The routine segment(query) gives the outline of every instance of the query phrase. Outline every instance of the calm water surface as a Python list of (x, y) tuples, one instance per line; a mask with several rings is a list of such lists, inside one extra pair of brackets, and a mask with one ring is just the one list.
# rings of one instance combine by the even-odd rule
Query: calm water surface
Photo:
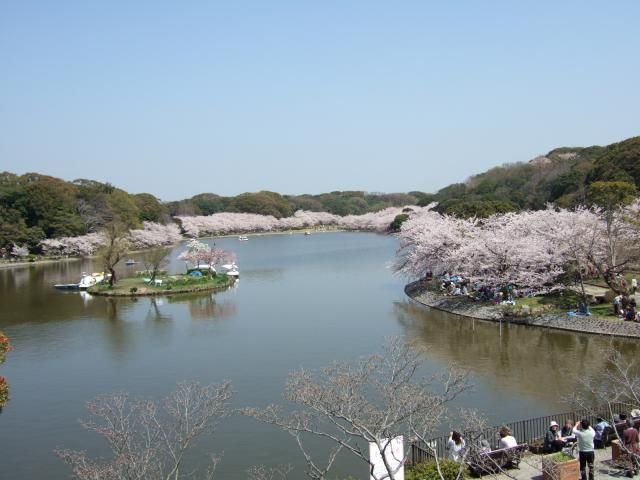
[[(311, 235), (279, 235), (252, 237), (245, 243), (232, 238), (214, 240), (218, 246), (235, 250), (242, 277), (237, 287), (223, 293), (153, 299), (111, 300), (52, 289), (54, 283), (78, 281), (81, 272), (96, 269), (89, 260), (0, 270), (0, 325), (15, 347), (0, 370), (11, 384), (11, 401), (0, 415), (1, 478), (69, 478), (69, 469), (52, 453), (57, 447), (103, 452), (104, 444), (80, 427), (78, 419), (86, 416), (85, 403), (99, 394), (125, 390), (138, 397), (160, 397), (170, 392), (179, 380), (197, 380), (206, 384), (231, 379), (234, 389), (234, 407), (261, 406), (280, 401), (285, 378), (293, 369), (322, 367), (335, 359), (347, 359), (377, 351), (387, 335), (406, 335), (425, 357), (425, 374), (435, 371), (453, 362), (471, 370), (475, 389), (459, 401), (460, 406), (479, 408), (495, 423), (565, 410), (559, 395), (573, 390), (576, 376), (602, 368), (599, 350), (613, 342), (606, 338), (512, 326), (504, 329), (500, 337), (498, 325), (462, 319), (410, 303), (403, 294), (403, 282), (386, 268), (397, 247), (396, 238), (360, 233), (334, 233)], [(214, 439), (203, 446), (203, 452), (224, 452), (218, 479), (246, 479), (245, 469), (254, 464), (294, 464), (297, 479), (303, 477), (303, 465), (294, 444), (285, 433), (236, 415), (224, 421)], [(353, 474), (367, 479), (364, 466), (346, 457), (338, 464), (335, 475)], [(627, 356), (638, 355), (636, 342), (612, 340)], [(174, 249), (170, 271), (183, 271), (184, 265), (175, 259), (185, 246)], [(571, 376), (562, 369), (571, 367)], [(121, 267), (123, 272), (137, 267)]]

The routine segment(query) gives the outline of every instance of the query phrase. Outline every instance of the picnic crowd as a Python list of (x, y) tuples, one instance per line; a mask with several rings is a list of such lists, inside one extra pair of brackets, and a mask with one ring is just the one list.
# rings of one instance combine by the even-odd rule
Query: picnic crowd
[[(571, 420), (567, 420), (561, 428), (555, 420), (551, 421), (549, 427), (544, 436), (543, 453), (565, 452), (569, 454), (577, 448), (581, 476), (581, 480), (594, 480), (594, 469), (595, 449), (604, 448), (615, 437), (619, 438), (622, 454), (619, 464), (629, 478), (635, 475), (640, 471), (640, 409), (635, 409), (630, 412), (629, 418), (625, 413), (614, 414), (613, 419), (613, 426), (601, 417), (597, 417), (594, 426), (585, 418), (574, 424)], [(446, 447), (449, 459), (459, 462), (465, 462), (471, 466), (482, 462), (478, 457), (489, 456), (501, 450), (507, 451), (519, 445), (508, 426), (502, 426), (498, 431), (500, 439), (498, 443), (498, 449), (492, 450), (489, 442), (485, 439), (476, 440), (477, 445), (472, 450), (467, 444), (461, 433), (455, 430), (450, 432)], [(496, 466), (500, 468), (509, 468), (515, 465), (505, 464)]]

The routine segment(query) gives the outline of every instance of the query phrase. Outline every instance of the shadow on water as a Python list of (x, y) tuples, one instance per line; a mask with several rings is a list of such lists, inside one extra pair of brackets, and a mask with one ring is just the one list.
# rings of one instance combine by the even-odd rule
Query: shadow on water
[(495, 379), (499, 388), (537, 397), (551, 408), (565, 406), (559, 399), (581, 387), (578, 378), (603, 372), (607, 367), (604, 357), (606, 351), (615, 348), (627, 358), (637, 358), (640, 353), (640, 347), (637, 341), (622, 338), (591, 335), (511, 324), (503, 324), (466, 318), (429, 308), (408, 300), (394, 303), (394, 308), (398, 321), (413, 344), (424, 351), (426, 356), (440, 359), (457, 364), (479, 375)]

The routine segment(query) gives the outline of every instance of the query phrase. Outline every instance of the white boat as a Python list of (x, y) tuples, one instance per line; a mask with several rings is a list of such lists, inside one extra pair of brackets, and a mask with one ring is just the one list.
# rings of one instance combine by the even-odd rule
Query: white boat
[(105, 274), (102, 272), (99, 273), (85, 274), (84, 273), (77, 287), (82, 290), (90, 287), (96, 284), (103, 282), (105, 278)]
[(223, 268), (223, 273), (224, 273), (229, 276), (235, 277), (239, 277), (239, 273), (237, 265), (234, 262), (233, 264), (229, 264), (221, 265), (222, 270)]
[(137, 264), (137, 261), (136, 261), (132, 259), (128, 259), (125, 263), (125, 265), (129, 266)]
[(83, 272), (80, 280), (78, 283), (64, 284), (56, 284), (53, 286), (57, 289), (72, 290), (85, 290), (95, 284), (100, 283), (105, 280), (105, 276), (103, 272), (97, 273), (88, 274)]
[(192, 268), (191, 270), (207, 270), (211, 272), (216, 273), (216, 270), (214, 266), (207, 264), (199, 264)]
[(240, 235), (238, 238), (239, 241), (248, 241), (248, 237), (243, 235)]

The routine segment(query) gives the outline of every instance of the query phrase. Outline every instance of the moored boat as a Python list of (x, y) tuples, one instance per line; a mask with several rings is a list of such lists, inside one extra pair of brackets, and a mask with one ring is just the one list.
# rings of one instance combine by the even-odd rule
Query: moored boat
[(239, 273), (237, 265), (234, 263), (230, 264), (221, 265), (221, 268), (226, 275), (238, 278), (239, 277)]
[(77, 288), (82, 290), (86, 289), (98, 283), (101, 283), (105, 278), (104, 272), (99, 272), (101, 273), (83, 274)]
[(55, 284), (54, 288), (58, 289), (67, 290), (85, 290), (90, 287), (94, 285), (102, 282), (105, 278), (104, 272), (88, 274), (83, 271), (80, 281), (77, 283), (59, 284)]

